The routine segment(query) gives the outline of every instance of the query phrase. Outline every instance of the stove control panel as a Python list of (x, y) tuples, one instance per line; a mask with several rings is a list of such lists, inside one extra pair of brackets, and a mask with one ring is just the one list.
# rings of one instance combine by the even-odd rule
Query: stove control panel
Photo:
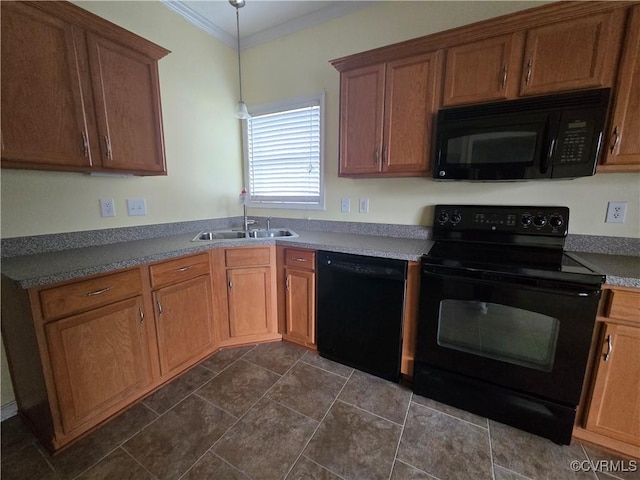
[(443, 205), (436, 205), (434, 219), (434, 231), (439, 232), (498, 232), (514, 235), (538, 235), (554, 237), (565, 237), (568, 231), (569, 211), (568, 207), (559, 207), (503, 206)]

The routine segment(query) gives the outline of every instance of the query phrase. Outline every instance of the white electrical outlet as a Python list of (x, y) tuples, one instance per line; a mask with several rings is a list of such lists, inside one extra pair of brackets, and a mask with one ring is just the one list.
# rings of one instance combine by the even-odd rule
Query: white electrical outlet
[(369, 199), (367, 198), (360, 198), (359, 201), (359, 212), (362, 213), (368, 213), (369, 211)]
[(341, 212), (345, 213), (349, 213), (350, 211), (350, 198), (342, 198), (341, 201)]
[(146, 203), (145, 199), (135, 198), (137, 199), (127, 199), (127, 207), (129, 216), (142, 216), (147, 214)]
[(99, 199), (100, 204), (101, 216), (104, 217), (114, 217), (116, 216), (114, 203), (114, 199)]
[(607, 210), (606, 218), (605, 223), (624, 223), (626, 214), (627, 202), (609, 202)]

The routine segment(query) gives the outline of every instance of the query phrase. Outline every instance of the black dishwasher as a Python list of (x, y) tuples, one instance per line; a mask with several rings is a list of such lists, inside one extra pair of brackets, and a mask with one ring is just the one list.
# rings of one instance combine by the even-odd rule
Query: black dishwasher
[(317, 290), (317, 347), (321, 356), (395, 382), (399, 382), (402, 340), (402, 331), (407, 261), (321, 251), (317, 258), (318, 267)]

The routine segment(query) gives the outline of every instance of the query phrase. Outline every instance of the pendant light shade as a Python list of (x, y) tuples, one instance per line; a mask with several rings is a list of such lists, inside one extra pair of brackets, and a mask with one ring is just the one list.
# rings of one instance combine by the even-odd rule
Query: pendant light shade
[(242, 93), (242, 74), (241, 65), (240, 42), (239, 12), (239, 8), (245, 7), (245, 0), (229, 0), (229, 2), (236, 10), (237, 41), (238, 66), (239, 78), (239, 88), (240, 98), (235, 110), (235, 116), (240, 119), (245, 120), (251, 118), (251, 117), (243, 100)]

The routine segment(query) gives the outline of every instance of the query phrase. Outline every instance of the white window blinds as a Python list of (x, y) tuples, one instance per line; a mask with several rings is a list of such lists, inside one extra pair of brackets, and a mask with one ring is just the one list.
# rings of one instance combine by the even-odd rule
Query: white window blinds
[(246, 122), (246, 168), (250, 203), (254, 206), (313, 208), (323, 208), (322, 175), (322, 96), (317, 96), (303, 101), (288, 102), (259, 111), (252, 111), (252, 117)]

